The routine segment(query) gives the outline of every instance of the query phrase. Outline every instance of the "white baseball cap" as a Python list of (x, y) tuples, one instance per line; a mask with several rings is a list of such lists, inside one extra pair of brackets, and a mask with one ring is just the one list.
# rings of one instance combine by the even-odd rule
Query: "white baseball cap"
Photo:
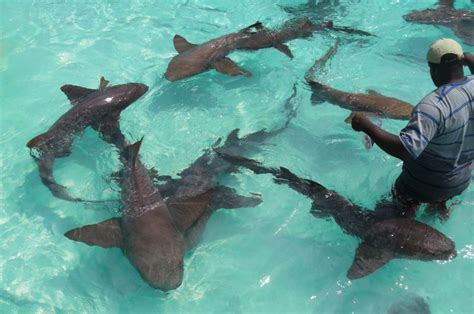
[(428, 51), (427, 56), (427, 61), (436, 64), (440, 64), (443, 56), (447, 54), (453, 54), (457, 56), (459, 61), (463, 59), (463, 50), (460, 44), (454, 40), (448, 38), (444, 38), (438, 40), (432, 44)]

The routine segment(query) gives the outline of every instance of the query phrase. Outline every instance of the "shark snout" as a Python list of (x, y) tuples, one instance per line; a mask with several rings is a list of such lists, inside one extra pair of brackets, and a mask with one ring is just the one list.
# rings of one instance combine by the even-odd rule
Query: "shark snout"
[(141, 272), (142, 278), (152, 287), (163, 291), (167, 291), (172, 290), (178, 288), (182, 284), (183, 276), (183, 267), (181, 262), (177, 267), (170, 267), (162, 266), (159, 270), (153, 271)]
[(134, 98), (137, 99), (147, 92), (149, 88), (147, 85), (140, 83), (134, 83), (133, 85), (133, 89), (129, 92), (135, 96)]
[(146, 85), (141, 83), (137, 83), (137, 85), (136, 85), (138, 90), (142, 95), (148, 91), (149, 87)]

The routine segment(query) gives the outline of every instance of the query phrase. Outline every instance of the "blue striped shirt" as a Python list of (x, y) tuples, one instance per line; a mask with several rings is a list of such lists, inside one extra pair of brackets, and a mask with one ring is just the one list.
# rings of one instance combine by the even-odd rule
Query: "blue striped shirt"
[(423, 201), (445, 200), (462, 192), (470, 183), (472, 174), (474, 155), (474, 76), (472, 75), (460, 82), (443, 85), (425, 97), (414, 109), (410, 120), (405, 128), (400, 133), (400, 140), (413, 159), (404, 162), (402, 174), (399, 179), (406, 188)]

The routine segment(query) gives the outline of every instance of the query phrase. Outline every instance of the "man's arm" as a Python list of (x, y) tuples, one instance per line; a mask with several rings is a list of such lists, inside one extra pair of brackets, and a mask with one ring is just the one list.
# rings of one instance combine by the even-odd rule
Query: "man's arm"
[(364, 114), (360, 113), (352, 113), (352, 128), (356, 131), (361, 131), (365, 133), (370, 136), (375, 143), (383, 150), (387, 153), (395, 157), (404, 161), (408, 160), (412, 158), (408, 151), (404, 147), (399, 137), (382, 129), (376, 125), (371, 122)]
[(465, 52), (464, 55), (464, 62), (466, 66), (470, 69), (471, 74), (473, 74), (474, 76), (474, 55), (473, 55), (469, 53)]

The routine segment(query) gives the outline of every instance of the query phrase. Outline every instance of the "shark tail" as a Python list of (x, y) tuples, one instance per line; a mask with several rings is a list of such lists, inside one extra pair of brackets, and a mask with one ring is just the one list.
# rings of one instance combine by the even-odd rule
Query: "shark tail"
[(315, 62), (306, 73), (305, 76), (306, 81), (311, 85), (321, 85), (323, 84), (317, 82), (315, 78), (315, 73), (324, 67), (326, 64), (336, 53), (340, 43), (340, 39), (337, 39), (333, 46), (330, 47), (322, 57), (315, 61)]

